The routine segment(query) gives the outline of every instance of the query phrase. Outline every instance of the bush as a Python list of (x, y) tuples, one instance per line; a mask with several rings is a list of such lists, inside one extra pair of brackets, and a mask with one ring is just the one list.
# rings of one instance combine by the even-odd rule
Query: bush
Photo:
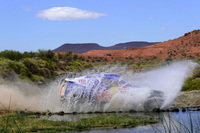
[(167, 57), (165, 61), (170, 61), (174, 60), (170, 57), (168, 57), (168, 59)]
[(46, 69), (38, 70), (37, 74), (38, 73), (37, 75), (42, 76), (46, 78), (48, 78), (52, 75), (51, 74), (49, 70), (45, 68)]
[(105, 54), (108, 56), (113, 56), (110, 54)]
[(9, 50), (5, 50), (5, 51), (0, 52), (0, 57), (9, 58), (7, 59), (14, 60), (18, 61), (23, 58), (23, 54), (18, 51)]
[(37, 57), (38, 57), (45, 60), (52, 60), (54, 58), (55, 54), (53, 51), (49, 50), (43, 50), (39, 49), (38, 52)]
[(58, 51), (58, 55), (57, 55), (59, 60), (63, 60), (64, 59), (64, 55), (59, 53)]
[(47, 68), (51, 70), (56, 70), (57, 68), (57, 66), (55, 62), (49, 61), (51, 62), (45, 62), (45, 68)]
[(37, 52), (31, 52), (33, 51), (29, 52), (24, 52), (23, 54), (23, 58), (32, 58), (37, 57)]
[(88, 63), (85, 63), (83, 66), (83, 68), (93, 68), (92, 64)]
[(33, 73), (37, 73), (38, 69), (38, 65), (36, 61), (34, 59), (26, 58), (20, 61), (30, 70), (28, 71), (31, 71)]
[(182, 88), (182, 91), (187, 91), (196, 90), (200, 90), (200, 79), (191, 80), (193, 79), (191, 77), (187, 79), (184, 84)]
[(85, 61), (85, 58), (83, 56), (79, 56), (79, 60), (84, 61)]
[(45, 81), (44, 77), (36, 75), (33, 75), (32, 77), (32, 81), (36, 82), (40, 81), (44, 82)]
[(32, 73), (29, 71), (27, 67), (22, 64), (18, 62), (11, 62), (10, 61), (9, 66), (16, 74), (20, 74), (26, 76), (30, 78), (32, 77)]
[(73, 55), (73, 59), (75, 62), (78, 58), (78, 55), (76, 54)]

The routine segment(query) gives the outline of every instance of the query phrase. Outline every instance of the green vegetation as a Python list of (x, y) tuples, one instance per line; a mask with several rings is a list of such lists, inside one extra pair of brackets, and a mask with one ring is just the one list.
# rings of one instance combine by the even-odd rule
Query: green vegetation
[(193, 72), (195, 73), (188, 78), (186, 80), (182, 88), (183, 91), (200, 90), (200, 68), (198, 68)]
[(65, 131), (63, 132), (74, 130), (87, 130), (89, 129), (98, 127), (98, 128), (102, 127), (103, 128), (109, 127), (118, 128), (135, 127), (139, 125), (143, 125), (157, 123), (158, 121), (148, 117), (140, 116), (119, 115), (106, 115), (90, 117), (84, 118), (79, 121), (70, 122), (66, 121), (53, 121), (36, 118), (27, 117), (20, 115), (16, 113), (8, 113), (10, 114), (0, 116), (0, 132), (6, 132), (4, 133), (11, 132), (58, 132)]
[[(187, 91), (196, 90), (200, 90), (200, 67), (198, 66), (190, 77), (187, 78), (182, 88), (182, 91)], [(196, 61), (199, 65), (200, 63), (200, 59), (196, 59)]]
[(38, 50), (38, 52), (27, 52), (21, 53), (17, 51), (7, 50), (0, 52), (0, 73), (1, 77), (5, 80), (14, 80), (16, 76), (24, 80), (31, 82), (44, 82), (55, 78), (58, 74), (58, 73), (76, 71), (81, 71), (84, 69), (93, 68), (92, 64), (85, 62), (83, 56), (78, 56), (77, 54), (73, 54), (71, 53), (73, 52), (69, 51), (64, 54), (59, 54), (59, 52), (56, 56), (53, 51), (49, 50)]

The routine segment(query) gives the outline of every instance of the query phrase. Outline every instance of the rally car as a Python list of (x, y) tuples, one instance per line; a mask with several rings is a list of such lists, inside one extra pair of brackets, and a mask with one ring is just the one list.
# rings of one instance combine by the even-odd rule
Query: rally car
[[(116, 74), (108, 73), (92, 73), (76, 78), (70, 79), (66, 78), (64, 83), (63, 84), (60, 89), (60, 93), (61, 101), (65, 101), (73, 99), (76, 99), (79, 103), (87, 101), (91, 101), (90, 102), (103, 105), (110, 102), (114, 96), (118, 95), (116, 94), (128, 95), (137, 94), (140, 90), (140, 92), (145, 88), (141, 87), (132, 85), (121, 79), (120, 75)], [(155, 108), (159, 108), (163, 105), (164, 99), (164, 93), (160, 90), (149, 89), (147, 98), (145, 100), (143, 105), (145, 110), (151, 110)]]

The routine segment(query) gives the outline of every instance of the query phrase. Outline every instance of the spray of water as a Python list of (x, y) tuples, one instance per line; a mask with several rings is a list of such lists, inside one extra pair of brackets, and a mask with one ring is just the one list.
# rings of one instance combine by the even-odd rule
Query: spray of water
[(149, 94), (149, 89), (147, 88), (161, 90), (164, 94), (164, 102), (161, 108), (165, 108), (169, 106), (173, 101), (179, 93), (184, 82), (187, 77), (192, 74), (193, 71), (197, 65), (195, 62), (186, 60), (188, 61), (181, 61), (175, 62), (170, 64), (150, 71), (138, 73), (134, 73), (126, 67), (118, 65), (111, 67), (106, 66), (93, 70), (92, 72), (117, 73), (121, 75), (122, 79), (123, 79), (133, 85), (142, 86), (143, 89), (139, 90), (135, 90), (131, 92), (131, 95), (117, 94), (112, 97), (112, 99), (101, 108), (101, 105), (87, 100), (85, 102), (79, 103), (71, 99), (66, 102), (61, 102), (59, 93), (62, 82), (65, 77), (72, 78), (80, 76), (89, 72), (87, 71), (82, 72), (74, 74), (72, 73), (64, 75), (46, 86), (40, 87), (19, 81), (13, 83), (5, 84), (0, 84), (0, 109), (22, 110), (43, 111), (49, 110), (53, 112), (59, 111), (72, 112), (84, 112), (107, 111), (127, 111), (132, 109), (135, 110), (140, 111), (144, 110), (144, 103), (147, 98)]

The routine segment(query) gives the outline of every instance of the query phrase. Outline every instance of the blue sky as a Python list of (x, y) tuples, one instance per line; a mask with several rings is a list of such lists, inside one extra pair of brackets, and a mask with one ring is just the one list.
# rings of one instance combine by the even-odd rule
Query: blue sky
[(123, 0), (0, 0), (0, 51), (7, 50), (14, 50), (22, 52), (27, 51), (36, 51), (39, 49), (54, 49), (65, 43), (97, 43), (102, 46), (110, 46), (121, 42), (138, 41), (147, 41), (152, 42), (165, 41), (177, 38), (181, 36), (185, 33), (200, 28), (200, 0)]

